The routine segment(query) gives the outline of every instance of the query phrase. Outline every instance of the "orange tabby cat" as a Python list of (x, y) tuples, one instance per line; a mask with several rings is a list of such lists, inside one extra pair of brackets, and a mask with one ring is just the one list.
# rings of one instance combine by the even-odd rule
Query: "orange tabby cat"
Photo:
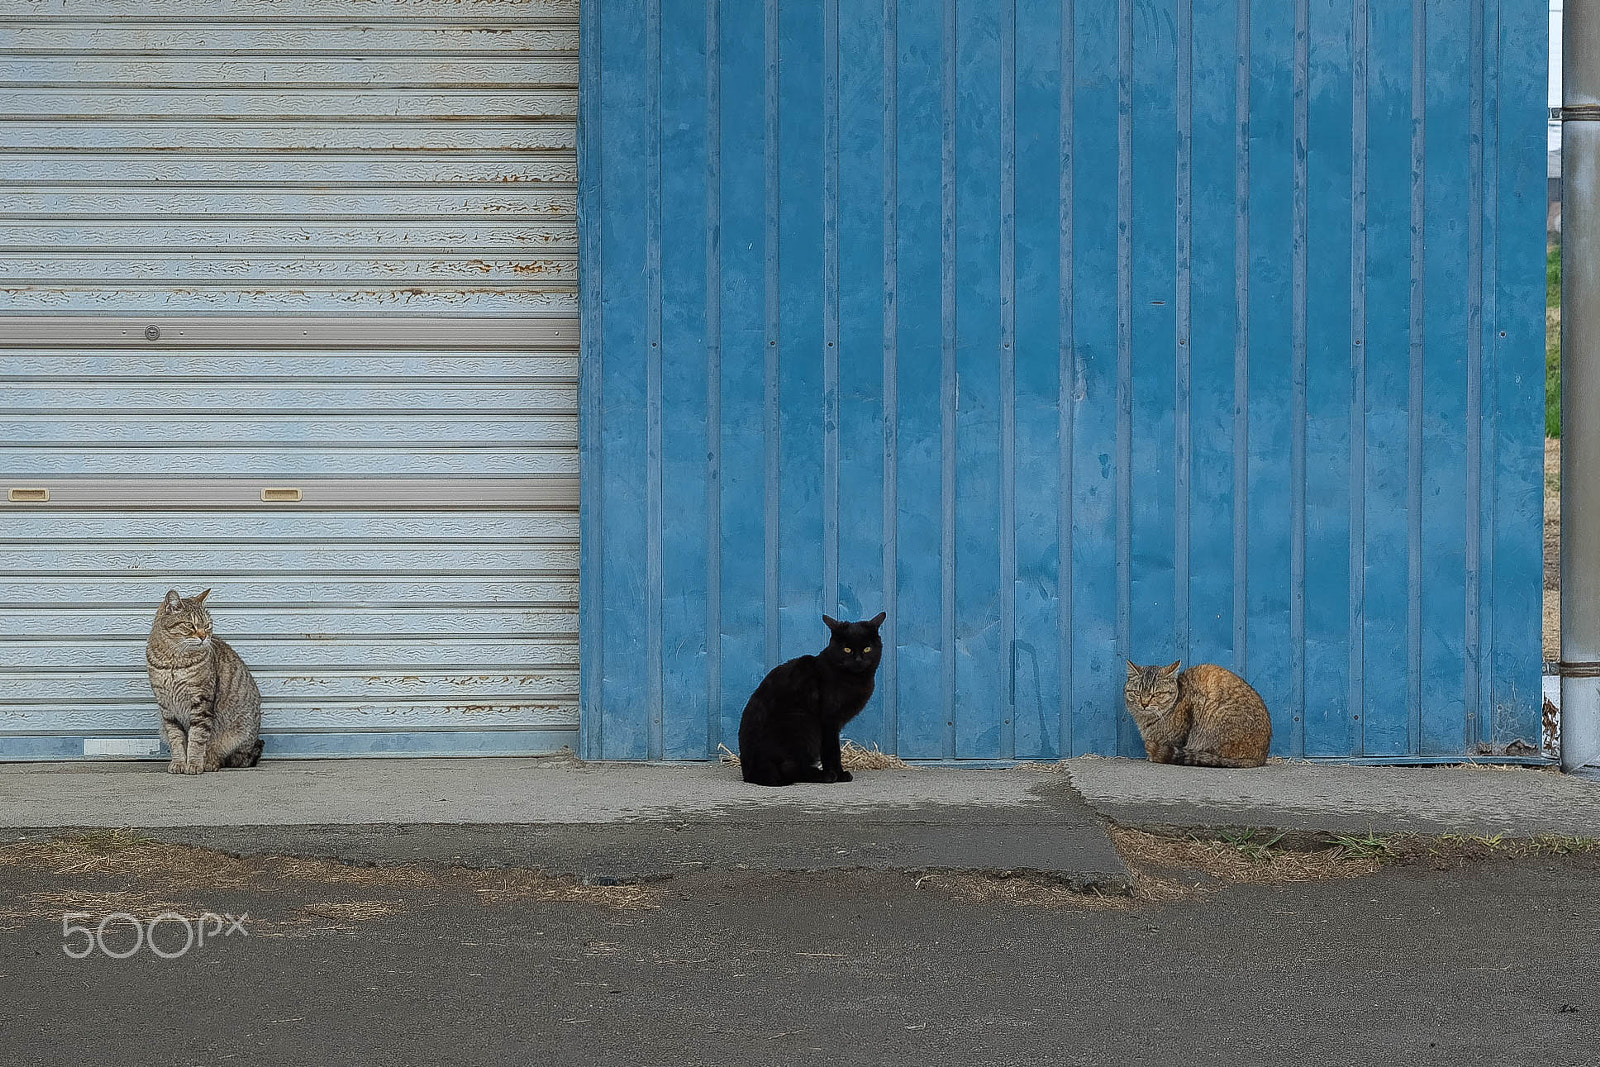
[(1263, 699), (1246, 681), (1229, 670), (1213, 664), (1200, 664), (1178, 673), (1181, 660), (1166, 666), (1140, 666), (1129, 661), (1125, 695), (1127, 706), (1140, 731), (1150, 761), (1233, 768), (1261, 766), (1267, 758), (1272, 732), (1271, 720)]

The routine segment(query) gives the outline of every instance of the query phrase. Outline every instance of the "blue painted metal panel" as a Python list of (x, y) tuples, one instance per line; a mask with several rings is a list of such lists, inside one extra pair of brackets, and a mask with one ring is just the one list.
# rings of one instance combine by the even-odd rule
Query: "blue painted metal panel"
[(1189, 295), (1190, 321), (1187, 342), (1189, 365), (1189, 438), (1190, 444), (1187, 654), (1195, 662), (1234, 663), (1234, 587), (1235, 327), (1235, 200), (1231, 194), (1236, 177), (1237, 0), (1193, 0), (1192, 81)]
[(1117, 232), (1119, 193), (1118, 112), (1118, 11), (1109, 5), (1080, 2), (1073, 5), (1074, 94), (1072, 151), (1071, 334), (1075, 356), (1071, 453), (1073, 468), (1070, 502), (1073, 754), (1135, 752), (1133, 737), (1118, 715), (1106, 715), (1107, 699), (1113, 700), (1126, 677), (1121, 658), (1128, 653), (1119, 618), (1116, 452), (1118, 409), (1118, 293)]
[(1175, 521), (1178, 463), (1177, 421), (1176, 242), (1177, 214), (1177, 5), (1175, 0), (1132, 6), (1133, 69), (1127, 73), (1136, 109), (1132, 114), (1128, 185), (1128, 275), (1124, 296), (1128, 304), (1129, 464), (1129, 656), (1145, 656), (1145, 649), (1171, 649), (1176, 637), (1176, 583), (1179, 570)]
[(1477, 443), (1479, 424), (1467, 418), (1467, 395), (1476, 391), (1467, 324), (1479, 311), (1469, 298), (1469, 263), (1479, 252), (1468, 243), (1468, 218), (1477, 195), (1469, 178), (1469, 125), (1470, 77), (1461, 77), (1461, 57), (1468, 57), (1469, 71), (1476, 62), (1471, 46), (1472, 2), (1427, 8), (1423, 63), (1427, 105), (1424, 117), (1425, 185), (1425, 247), (1422, 427), (1422, 665), (1423, 684), (1421, 752), (1426, 755), (1464, 751), (1467, 743), (1466, 599), (1468, 576), (1466, 549), (1469, 520), (1476, 527), (1476, 516), (1467, 515), (1467, 449)]
[(1300, 265), (1306, 374), (1304, 604), (1305, 634), (1305, 753), (1312, 756), (1338, 756), (1359, 754), (1358, 721), (1352, 717), (1351, 641), (1352, 515), (1352, 435), (1353, 390), (1352, 335), (1352, 275), (1350, 257), (1320, 254), (1324, 248), (1352, 249), (1353, 203), (1353, 72), (1354, 8), (1352, 0), (1335, 0), (1305, 7), (1304, 86), (1297, 109), (1297, 140), (1306, 143), (1303, 155), (1296, 155), (1305, 189), (1304, 230)]
[[(1366, 210), (1364, 335), (1356, 340), (1365, 364), (1365, 495), (1364, 666), (1366, 706), (1362, 718), (1362, 752), (1376, 755), (1404, 755), (1410, 751), (1409, 710), (1420, 697), (1410, 678), (1407, 632), (1407, 483), (1409, 358), (1408, 335), (1409, 239), (1400, 243), (1410, 226), (1411, 10), (1405, 5), (1369, 3), (1369, 57), (1366, 96), (1367, 152), (1364, 161)], [(1404, 679), (1406, 693), (1398, 700), (1404, 714), (1394, 714), (1398, 687)]]
[(722, 742), (735, 747), (739, 717), (760, 676), (750, 665), (766, 662), (764, 473), (765, 261), (764, 155), (754, 147), (763, 144), (765, 75), (763, 9), (749, 2), (720, 4), (720, 176), (721, 236), (718, 275), (721, 279), (719, 392), (720, 414), (720, 637)]
[[(662, 20), (659, 71), (661, 106), (661, 198), (675, 207), (660, 218), (661, 247), (675, 249), (673, 270), (661, 272), (662, 412), (672, 412), (682, 427), (671, 434), (660, 428), (660, 488), (671, 485), (672, 495), (657, 506), (670, 509), (672, 520), (662, 526), (661, 569), (680, 578), (663, 590), (661, 704), (666, 707), (692, 709), (703, 706), (707, 689), (707, 659), (708, 439), (717, 431), (707, 418), (706, 243), (706, 135), (705, 20), (701, 10), (695, 16)], [(659, 754), (672, 759), (699, 758), (714, 748), (705, 714), (686, 713), (661, 718)]]
[(1541, 174), (1531, 147), (1542, 119), (1529, 104), (1546, 80), (1546, 15), (1530, 3), (1484, 3), (1486, 35), (1484, 119), (1495, 126), (1496, 150), (1485, 167), (1484, 220), (1485, 270), (1493, 273), (1484, 290), (1495, 310), (1483, 318), (1492, 346), (1485, 351), (1486, 395), (1493, 399), (1485, 405), (1486, 438), (1493, 442), (1484, 467), (1485, 486), (1490, 487), (1491, 533), (1485, 538), (1484, 565), (1493, 569), (1486, 585), (1493, 619), (1492, 650), (1485, 649), (1490, 686), (1484, 741), (1497, 748), (1518, 740), (1536, 745), (1539, 721), (1529, 710), (1540, 703), (1531, 690), (1538, 685), (1539, 626), (1542, 585), (1541, 541), (1543, 488), (1542, 439), (1532, 430), (1545, 399), (1534, 358), (1543, 341), (1543, 216), (1545, 205)]
[[(1013, 58), (1001, 48), (999, 18), (1007, 5), (975, 0), (957, 6), (955, 149), (955, 452), (955, 753), (964, 758), (996, 758), (1011, 721), (1010, 657), (1001, 655), (1002, 617), (1002, 549), (1014, 517), (1005, 510), (1001, 436), (1014, 430), (1002, 418), (1002, 369), (1014, 369), (1014, 359), (1001, 347), (1014, 297), (1003, 276), (1014, 263), (1014, 209), (1007, 219), (1003, 187), (1014, 174), (1015, 143), (1002, 143), (1007, 115), (1003, 115), (1001, 85), (1014, 80)], [(984, 167), (963, 164), (975, 158), (993, 161)]]
[[(885, 255), (884, 48), (893, 38), (884, 31), (884, 0), (841, 0), (838, 6), (838, 52), (865, 60), (840, 63), (837, 52), (829, 63), (837, 82), (837, 105), (831, 112), (838, 155), (836, 225), (831, 246), (838, 265), (830, 272), (837, 287), (836, 317), (826, 344), (836, 355), (838, 410), (836, 491), (838, 507), (833, 526), (837, 534), (837, 617), (868, 618), (887, 608), (884, 601), (885, 523)], [(881, 698), (871, 704), (852, 728), (863, 744), (876, 743), (887, 752), (895, 745), (893, 719), (886, 711), (894, 681), (887, 675), (880, 679)], [(890, 630), (880, 635), (889, 643)]]
[(945, 698), (944, 665), (947, 652), (941, 605), (944, 564), (942, 541), (941, 352), (941, 188), (942, 94), (941, 23), (919, 3), (901, 2), (897, 20), (896, 98), (898, 106), (896, 172), (897, 358), (897, 565), (897, 644), (893, 650), (898, 682), (898, 752), (923, 759), (948, 755), (944, 745), (946, 727), (954, 729)]
[(1295, 4), (1253, 4), (1250, 14), (1249, 173), (1250, 258), (1248, 275), (1249, 341), (1247, 553), (1248, 627), (1244, 674), (1255, 684), (1274, 715), (1274, 754), (1296, 754), (1301, 709), (1295, 705), (1296, 680), (1303, 661), (1291, 634), (1293, 491), (1291, 462), (1297, 428), (1294, 421), (1292, 298), (1293, 239), (1293, 77)]
[[(586, 601), (584, 627), (609, 667), (586, 678), (585, 707), (605, 711), (587, 749), (595, 757), (649, 756), (652, 716), (675, 756), (731, 740), (748, 691), (776, 661), (821, 645), (817, 613), (891, 614), (880, 691), (854, 735), (915, 758), (1002, 758), (1141, 751), (1121, 704), (1122, 659), (1218, 661), (1244, 671), (1274, 710), (1277, 753), (1329, 758), (1436, 758), (1532, 737), (1537, 725), (1539, 538), (1538, 188), (1541, 52), (1529, 0), (1374, 4), (1369, 0), (941, 3), (778, 0), (666, 10), (661, 40), (709, 43), (704, 62), (675, 58), (670, 93), (651, 103), (650, 7), (599, 0), (601, 35), (581, 74), (601, 127), (585, 156), (584, 209), (607, 233), (595, 292), (607, 318), (585, 342), (603, 392), (587, 414), (601, 474), (585, 505), (603, 509), (600, 594)], [(693, 375), (652, 393), (651, 315), (683, 327), (664, 359)], [(695, 622), (704, 616), (716, 665), (700, 664)], [(652, 683), (655, 648), (684, 661)], [(652, 468), (647, 437), (659, 427), (661, 460)], [(655, 590), (651, 545), (665, 545)]]
[(769, 458), (777, 463), (776, 481), (770, 488), (775, 515), (776, 585), (776, 660), (783, 660), (814, 651), (827, 641), (820, 615), (835, 606), (826, 601), (826, 560), (835, 546), (825, 546), (824, 481), (830, 459), (837, 470), (837, 453), (828, 455), (829, 440), (837, 447), (837, 431), (825, 433), (825, 415), (837, 420), (837, 388), (831, 406), (825, 393), (824, 306), (838, 291), (828, 294), (824, 252), (828, 193), (824, 176), (832, 161), (825, 156), (824, 3), (776, 5), (777, 53), (766, 58), (777, 67), (768, 84), (768, 110), (777, 124), (776, 185), (768, 190), (777, 244), (766, 249), (776, 266), (769, 274), (775, 313), (768, 325), (777, 362), (775, 379), (769, 383)]
[(1013, 376), (1015, 383), (1012, 505), (1016, 544), (1013, 580), (1014, 644), (1006, 661), (1011, 673), (1014, 757), (1051, 759), (1063, 752), (1062, 724), (1070, 725), (1060, 680), (1065, 635), (1070, 636), (1058, 594), (1061, 569), (1062, 419), (1070, 413), (1070, 339), (1060, 335), (1065, 291), (1062, 286), (1063, 217), (1061, 189), (1063, 12), (1055, 0), (1019, 0), (1017, 23), (1031, 32), (1013, 35), (1016, 56), (1014, 242)]

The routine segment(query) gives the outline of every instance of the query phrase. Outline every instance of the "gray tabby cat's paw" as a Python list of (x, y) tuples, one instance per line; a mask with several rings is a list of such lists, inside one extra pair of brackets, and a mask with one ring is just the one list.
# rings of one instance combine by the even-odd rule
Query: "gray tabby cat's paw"
[(182, 773), (189, 775), (198, 775), (202, 773), (204, 769), (204, 763), (197, 761), (186, 761), (182, 767)]
[(185, 773), (185, 761), (179, 757), (175, 757), (170, 760), (167, 769), (168, 773), (177, 774)]

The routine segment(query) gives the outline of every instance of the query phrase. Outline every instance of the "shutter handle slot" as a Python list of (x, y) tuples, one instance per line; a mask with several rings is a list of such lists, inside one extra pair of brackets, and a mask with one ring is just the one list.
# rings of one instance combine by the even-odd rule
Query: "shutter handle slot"
[(262, 502), (285, 503), (302, 502), (302, 492), (300, 488), (292, 487), (269, 487), (261, 489), (261, 498)]
[(37, 502), (41, 503), (50, 501), (50, 489), (41, 487), (13, 487), (8, 490), (8, 501), (13, 502)]

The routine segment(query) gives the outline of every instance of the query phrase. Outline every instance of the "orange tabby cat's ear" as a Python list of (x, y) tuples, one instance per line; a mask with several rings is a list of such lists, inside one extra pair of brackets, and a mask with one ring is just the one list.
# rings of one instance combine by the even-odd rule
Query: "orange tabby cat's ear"
[(1162, 668), (1162, 675), (1171, 677), (1170, 676), (1176, 673), (1181, 663), (1181, 659), (1180, 661), (1174, 661), (1173, 663)]
[(197, 603), (203, 603), (204, 601), (211, 591), (212, 589), (208, 588), (195, 598)]
[(1131, 679), (1140, 675), (1140, 667), (1131, 661), (1127, 659), (1128, 675)]
[(163, 607), (169, 609), (176, 606), (182, 598), (176, 589), (172, 589), (167, 592), (163, 602)]

